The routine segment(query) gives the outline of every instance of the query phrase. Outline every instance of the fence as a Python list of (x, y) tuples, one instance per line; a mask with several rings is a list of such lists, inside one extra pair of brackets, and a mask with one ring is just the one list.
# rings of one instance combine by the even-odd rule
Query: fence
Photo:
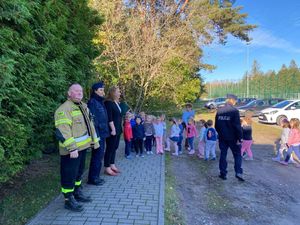
[(226, 96), (227, 93), (231, 93), (235, 94), (240, 97), (268, 98), (298, 99), (300, 99), (300, 83), (299, 79), (282, 80), (276, 79), (267, 79), (249, 80), (247, 85), (247, 78), (242, 80), (234, 81), (219, 81), (206, 84), (206, 89), (208, 98), (213, 98)]

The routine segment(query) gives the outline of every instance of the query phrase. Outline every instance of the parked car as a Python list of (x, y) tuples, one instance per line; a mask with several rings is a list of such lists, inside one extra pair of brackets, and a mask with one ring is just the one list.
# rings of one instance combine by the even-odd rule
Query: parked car
[(258, 118), (260, 123), (275, 124), (280, 125), (281, 120), (285, 118), (289, 120), (293, 118), (297, 118), (300, 119), (300, 100), (285, 100), (269, 108), (262, 110), (261, 113)]
[(204, 107), (208, 109), (215, 109), (221, 106), (224, 106), (226, 101), (226, 98), (220, 97), (222, 98), (217, 98), (207, 102)]
[(249, 103), (254, 100), (256, 100), (256, 98), (239, 98), (237, 102), (237, 105), (235, 106), (243, 106)]
[(273, 99), (263, 99), (253, 100), (251, 101), (247, 104), (246, 105), (237, 107), (240, 113), (240, 117), (244, 117), (246, 112), (249, 111), (251, 111), (252, 112), (254, 117), (256, 117), (260, 115), (261, 111), (274, 105), (284, 100), (282, 99), (275, 98)]

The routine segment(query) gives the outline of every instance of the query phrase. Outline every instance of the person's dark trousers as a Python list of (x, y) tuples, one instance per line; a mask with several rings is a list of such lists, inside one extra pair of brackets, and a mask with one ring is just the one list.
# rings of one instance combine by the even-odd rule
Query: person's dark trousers
[(106, 150), (104, 156), (104, 166), (106, 167), (110, 167), (111, 164), (115, 164), (115, 161), (116, 151), (118, 148), (119, 147), (120, 135), (116, 135), (112, 136), (112, 135), (106, 139)]
[(70, 158), (70, 155), (61, 156), (60, 175), (61, 173), (61, 190), (65, 197), (74, 192), (75, 188), (76, 188), (80, 187), (82, 179), (82, 175), (84, 171), (85, 165), (86, 154), (86, 150), (82, 150), (84, 151), (79, 151), (79, 153), (78, 158)]
[(235, 173), (237, 174), (241, 174), (243, 173), (242, 164), (241, 147), (242, 146), (237, 144), (237, 141), (233, 140), (227, 141), (229, 140), (219, 140), (219, 147), (221, 152), (220, 157), (219, 164), (220, 174), (226, 176), (227, 172), (227, 156), (228, 148), (230, 148), (232, 152), (234, 159), (234, 165)]
[(194, 137), (189, 137), (191, 138), (187, 138), (188, 144), (191, 150), (194, 150)]
[(129, 156), (130, 154), (132, 143), (131, 139), (130, 141), (126, 140), (125, 141), (125, 156)]
[(135, 138), (134, 143), (136, 154), (141, 154), (142, 156), (143, 152), (143, 146), (144, 148), (143, 143), (143, 139), (136, 139)]
[(147, 153), (148, 151), (152, 151), (152, 145), (153, 135), (149, 136), (146, 136), (145, 145)]
[[(188, 141), (186, 137), (185, 140), (185, 145), (184, 145), (186, 149), (189, 147)], [(182, 122), (183, 129), (185, 132), (186, 128), (186, 123), (184, 122)]]
[(179, 140), (177, 144), (178, 146), (178, 151), (181, 152), (182, 152), (182, 145), (183, 137), (181, 134), (179, 137)]
[(156, 140), (153, 134), (152, 139), (152, 146), (156, 146)]
[(88, 181), (93, 182), (99, 179), (102, 166), (102, 162), (104, 154), (105, 146), (105, 138), (100, 138), (100, 143), (99, 141), (100, 147), (97, 149), (93, 149), (92, 152), (90, 164), (89, 170)]
[(131, 152), (135, 152), (135, 147), (133, 139), (131, 142)]

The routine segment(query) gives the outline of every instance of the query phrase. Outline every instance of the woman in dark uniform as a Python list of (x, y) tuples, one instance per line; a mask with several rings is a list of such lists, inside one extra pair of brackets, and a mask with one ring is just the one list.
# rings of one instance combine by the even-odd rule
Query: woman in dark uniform
[(118, 149), (120, 140), (120, 136), (122, 132), (122, 112), (120, 107), (119, 104), (120, 95), (121, 95), (119, 87), (115, 86), (114, 86), (109, 89), (108, 93), (108, 97), (106, 101), (105, 100), (106, 111), (107, 109), (108, 120), (110, 132), (110, 136), (106, 139), (106, 150), (104, 158), (105, 173), (112, 176), (116, 176), (120, 171), (119, 170), (115, 165), (115, 161), (116, 151)]

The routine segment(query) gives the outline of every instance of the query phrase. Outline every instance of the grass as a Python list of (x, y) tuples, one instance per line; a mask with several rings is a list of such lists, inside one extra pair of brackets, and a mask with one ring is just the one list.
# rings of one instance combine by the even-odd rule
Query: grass
[[(34, 161), (17, 176), (10, 180), (10, 182), (0, 186), (0, 224), (11, 225), (16, 225), (25, 224), (35, 215), (60, 193), (60, 175), (59, 170), (60, 166), (58, 153), (48, 155), (44, 155), (42, 159)], [(87, 154), (86, 167), (89, 162), (90, 154)]]
[(168, 154), (167, 153), (165, 158), (166, 160), (165, 166), (166, 164), (166, 173), (165, 177), (166, 181), (165, 188), (165, 224), (168, 225), (185, 225), (182, 213), (179, 209), (180, 209), (179, 205), (180, 205), (179, 199), (176, 192), (175, 187), (176, 187), (175, 178), (171, 171), (171, 162), (170, 155)]

